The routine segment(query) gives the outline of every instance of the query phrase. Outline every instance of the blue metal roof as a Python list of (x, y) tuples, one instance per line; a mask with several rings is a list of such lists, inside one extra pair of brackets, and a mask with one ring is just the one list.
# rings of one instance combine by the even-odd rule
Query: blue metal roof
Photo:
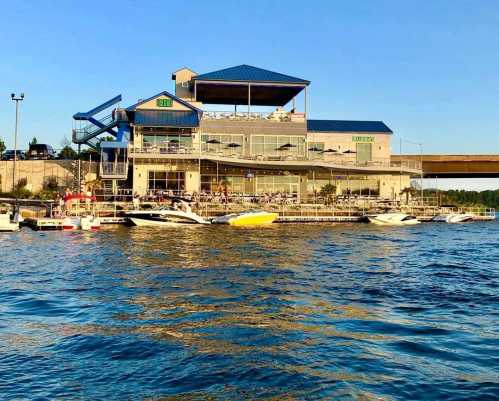
[(197, 111), (186, 111), (164, 110), (135, 110), (135, 116), (134, 123), (138, 125), (156, 127), (171, 127), (190, 128), (199, 126), (199, 115)]
[(255, 82), (265, 82), (291, 84), (291, 83), (309, 85), (310, 81), (279, 73), (244, 64), (242, 65), (236, 66), (199, 75), (193, 77), (193, 80), (216, 81), (232, 81)]
[(364, 121), (342, 120), (307, 120), (307, 130), (310, 132), (368, 132), (393, 133), (391, 129), (381, 121)]

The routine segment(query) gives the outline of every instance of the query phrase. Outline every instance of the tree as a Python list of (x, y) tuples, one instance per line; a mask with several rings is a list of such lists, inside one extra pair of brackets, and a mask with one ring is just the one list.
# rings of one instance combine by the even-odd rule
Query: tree
[(409, 202), (409, 196), (410, 196), (414, 195), (415, 191), (415, 189), (411, 187), (404, 187), (400, 193), (400, 195), (401, 195), (405, 194), (406, 198), (406, 204), (410, 203)]
[(32, 145), (34, 145), (38, 144), (38, 141), (36, 137), (33, 137), (31, 141), (29, 143), (30, 147)]
[(0, 159), (2, 155), (5, 150), (6, 150), (6, 146), (2, 138), (0, 138)]
[(332, 199), (336, 194), (336, 186), (332, 184), (325, 184), (321, 189), (319, 193), (320, 196), (324, 197), (326, 205), (332, 203)]
[(100, 157), (99, 153), (93, 149), (85, 149), (80, 152), (80, 159), (83, 160), (88, 160), (92, 159), (94, 161), (99, 161), (99, 157)]
[(70, 146), (66, 146), (60, 151), (59, 156), (62, 159), (73, 160), (77, 159), (77, 152)]

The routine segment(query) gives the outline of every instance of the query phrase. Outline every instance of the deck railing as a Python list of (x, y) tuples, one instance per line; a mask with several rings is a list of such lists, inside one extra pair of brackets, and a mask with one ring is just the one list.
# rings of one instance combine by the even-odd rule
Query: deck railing
[(126, 178), (128, 173), (128, 162), (100, 162), (100, 176), (103, 178)]
[[(248, 155), (240, 148), (222, 148), (219, 150), (208, 150), (204, 147), (208, 144), (203, 143), (201, 154), (234, 159), (258, 161), (309, 161), (330, 163), (332, 165), (363, 167), (374, 167), (397, 168), (416, 170), (421, 170), (421, 162), (414, 160), (403, 160), (393, 161), (388, 158), (378, 158), (368, 161), (358, 161), (355, 156), (345, 154), (329, 155), (325, 155), (321, 159), (314, 154), (310, 153), (306, 155), (294, 154), (291, 152), (283, 152), (279, 155), (268, 155), (258, 154)], [(199, 147), (195, 146), (177, 145), (174, 146), (166, 144), (143, 147), (144, 146), (130, 146), (129, 153), (137, 155), (143, 154), (160, 156), (177, 155), (199, 155)]]
[(305, 113), (293, 113), (282, 110), (277, 110), (272, 112), (240, 112), (218, 111), (205, 111), (203, 114), (203, 120), (224, 120), (247, 121), (261, 121), (288, 122), (305, 122)]

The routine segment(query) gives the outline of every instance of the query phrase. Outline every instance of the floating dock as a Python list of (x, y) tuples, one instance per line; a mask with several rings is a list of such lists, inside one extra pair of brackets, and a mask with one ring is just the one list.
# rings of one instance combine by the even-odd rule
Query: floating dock
[(64, 218), (53, 218), (47, 217), (41, 218), (35, 217), (37, 218), (29, 218), (25, 220), (25, 224), (32, 228), (32, 229), (37, 231), (46, 230), (63, 230), (64, 224)]

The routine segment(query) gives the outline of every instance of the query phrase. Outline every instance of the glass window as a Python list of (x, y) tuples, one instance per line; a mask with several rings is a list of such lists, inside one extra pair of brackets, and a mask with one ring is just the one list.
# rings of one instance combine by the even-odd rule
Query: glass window
[(370, 143), (357, 143), (356, 145), (357, 159), (358, 162), (367, 162), (372, 160), (372, 144)]

